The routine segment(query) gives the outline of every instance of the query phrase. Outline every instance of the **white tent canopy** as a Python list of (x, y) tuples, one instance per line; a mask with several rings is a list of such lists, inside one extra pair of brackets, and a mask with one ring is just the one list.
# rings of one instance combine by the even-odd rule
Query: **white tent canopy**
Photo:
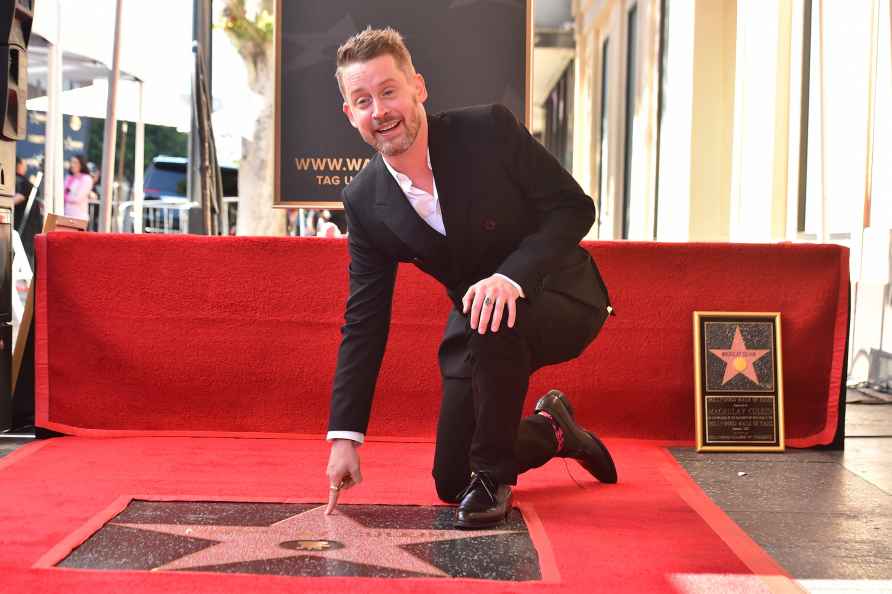
[[(117, 99), (118, 119), (136, 121), (137, 101), (136, 85), (124, 81), (123, 77), (144, 81), (144, 118), (146, 123), (173, 126), (186, 131), (191, 117), (192, 37), (192, 2), (188, 0), (123, 0), (120, 64), (122, 76)], [(59, 35), (65, 54), (78, 54), (110, 67), (112, 59), (115, 0), (92, 0), (88, 3), (71, 0), (44, 0), (36, 3), (33, 32), (51, 43), (56, 43), (56, 2), (58, 2), (64, 26)], [(214, 81), (212, 88), (215, 132), (220, 137), (232, 137), (240, 151), (239, 138), (253, 136), (254, 123), (263, 102), (247, 87), (247, 75), (243, 61), (222, 30), (213, 30), (212, 72), (222, 73)], [(90, 91), (77, 89), (61, 92), (63, 114), (104, 118), (106, 83), (95, 81)], [(46, 111), (48, 100), (34, 96), (28, 103), (28, 109)]]
[[(171, 102), (160, 97), (189, 96), (193, 61), (191, 50), (192, 28), (192, 3), (181, 0), (155, 0), (151, 3), (138, 0), (92, 0), (88, 2), (69, 0), (43, 0), (36, 3), (32, 31), (49, 42), (47, 97), (29, 100), (28, 109), (42, 109), (48, 113), (45, 168), (47, 172), (45, 190), (46, 202), (51, 212), (61, 213), (63, 208), (61, 195), (61, 116), (63, 112), (103, 118), (107, 121), (103, 161), (103, 179), (111, 179), (115, 147), (114, 125), (118, 117), (136, 122), (136, 151), (134, 181), (137, 220), (141, 220), (143, 151), (143, 126), (147, 114), (156, 122), (182, 127), (191, 117), (182, 117), (183, 109), (172, 109), (165, 113)], [(111, 73), (106, 81), (63, 92), (64, 51), (105, 65)], [(112, 183), (103, 184), (102, 230), (108, 230)], [(118, 79), (121, 71), (141, 82), (129, 85)]]
[[(147, 88), (143, 97), (143, 123), (175, 127), (184, 131), (188, 131), (191, 114), (190, 99), (188, 95), (169, 93), (159, 93)], [(95, 79), (92, 85), (61, 92), (61, 109), (63, 114), (104, 119), (106, 115), (106, 100), (108, 92), (108, 79)], [(134, 122), (139, 121), (140, 83), (136, 81), (120, 80), (116, 100), (116, 116), (118, 120)], [(27, 103), (27, 110), (48, 111), (48, 96), (30, 98)]]
[[(125, 83), (124, 78), (144, 81), (144, 115), (145, 123), (172, 126), (186, 131), (191, 117), (192, 37), (192, 2), (188, 0), (123, 0), (120, 66), (122, 78), (117, 99), (118, 119), (136, 121), (137, 101), (136, 85)], [(112, 60), (115, 0), (92, 0), (88, 3), (69, 0), (43, 0), (36, 3), (32, 32), (52, 43), (61, 42), (65, 55), (95, 61), (109, 70)], [(251, 138), (262, 100), (248, 89), (245, 64), (222, 30), (212, 31), (212, 72), (221, 73), (215, 79), (212, 88), (215, 132), (220, 138), (218, 149), (230, 155), (225, 161), (234, 161), (240, 152), (240, 138)], [(89, 91), (76, 89), (60, 92), (63, 114), (105, 118), (107, 82), (100, 82)], [(47, 111), (48, 100), (44, 97), (31, 97), (27, 109)], [(70, 79), (72, 66), (65, 57), (65, 80)], [(64, 27), (57, 31), (57, 4)]]
[[(47, 86), (48, 96), (29, 98), (27, 109), (48, 112), (46, 171), (61, 176), (61, 167), (54, 153), (61, 153), (61, 137), (55, 129), (61, 129), (61, 113), (106, 119), (108, 111), (109, 81), (84, 72), (82, 78), (93, 79), (93, 84), (63, 91), (61, 68), (71, 69), (62, 54), (94, 61), (98, 71), (104, 66), (109, 73), (113, 67), (116, 7), (121, 4), (121, 25), (117, 64), (122, 76), (116, 87), (113, 119), (137, 122), (137, 140), (142, 138), (142, 122), (188, 130), (191, 122), (191, 87), (194, 64), (192, 50), (193, 2), (186, 0), (93, 0), (86, 2), (71, 0), (43, 0), (36, 2), (32, 32), (51, 43), (46, 67), (53, 73)], [(222, 31), (216, 30), (213, 34), (212, 70), (222, 74), (213, 84), (213, 119), (219, 154), (224, 162), (235, 162), (241, 155), (241, 138), (253, 136), (254, 121), (263, 102), (248, 89), (244, 63)], [(49, 176), (45, 188), (60, 209), (61, 178), (51, 181)], [(140, 202), (142, 155), (138, 148), (138, 171), (134, 172), (134, 192)]]
[[(145, 82), (147, 90), (156, 85), (169, 91), (189, 93), (192, 69), (191, 41), (192, 37), (192, 2), (187, 0), (124, 0), (122, 4), (122, 24), (120, 58), (120, 69)], [(54, 44), (61, 44), (64, 50), (94, 59), (110, 67), (112, 63), (116, 0), (91, 0), (87, 2), (76, 0), (44, 0), (36, 3), (32, 31)], [(57, 1), (62, 27), (57, 31)]]

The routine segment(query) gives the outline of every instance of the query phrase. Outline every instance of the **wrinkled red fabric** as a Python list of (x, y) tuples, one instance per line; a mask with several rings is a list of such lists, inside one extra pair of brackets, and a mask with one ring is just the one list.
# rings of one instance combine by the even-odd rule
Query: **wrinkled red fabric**
[[(56, 232), (37, 237), (36, 373), (38, 426), (78, 435), (154, 435), (284, 437), (322, 434), (326, 428), (329, 398), (347, 292), (348, 253), (343, 239), (123, 235)], [(837, 427), (848, 315), (848, 250), (837, 245), (620, 242), (594, 242), (584, 244), (597, 260), (616, 309), (593, 344), (575, 361), (539, 370), (532, 379), (525, 407), (530, 411), (537, 396), (554, 387), (569, 395), (581, 423), (601, 434), (620, 437), (690, 440), (694, 437), (693, 315), (694, 310), (781, 312), (786, 444), (801, 447), (831, 443)], [(412, 266), (402, 266), (398, 277), (390, 339), (378, 383), (369, 435), (428, 440), (434, 434), (441, 384), (435, 355), (450, 305), (441, 286)]]

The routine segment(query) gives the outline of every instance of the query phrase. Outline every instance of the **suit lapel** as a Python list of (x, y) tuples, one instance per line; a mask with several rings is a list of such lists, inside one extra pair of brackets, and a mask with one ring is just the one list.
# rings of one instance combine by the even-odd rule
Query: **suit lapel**
[(467, 191), (462, 191), (462, 185), (466, 183), (467, 167), (463, 167), (459, 152), (453, 145), (454, 139), (450, 138), (448, 116), (440, 114), (428, 117), (428, 142), (432, 168), (437, 188), (440, 205), (443, 214), (444, 224), (452, 258), (453, 268), (457, 278), (464, 278), (463, 265), (467, 260), (465, 251), (470, 244), (468, 221), (470, 214), (470, 204)]
[(420, 217), (409, 202), (396, 181), (387, 169), (380, 154), (373, 159), (376, 174), (375, 207), (377, 215), (400, 240), (424, 259), (431, 259), (438, 244), (443, 238)]

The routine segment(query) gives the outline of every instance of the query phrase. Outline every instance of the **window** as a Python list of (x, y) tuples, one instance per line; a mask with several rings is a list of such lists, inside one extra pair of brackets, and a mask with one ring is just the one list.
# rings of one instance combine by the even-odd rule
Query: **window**
[(574, 61), (571, 60), (558, 81), (551, 91), (545, 103), (546, 112), (544, 138), (543, 144), (561, 163), (567, 171), (572, 169), (573, 142), (572, 137), (574, 81)]
[(597, 212), (597, 225), (599, 232), (602, 216), (602, 205), (607, 193), (607, 164), (609, 156), (608, 131), (608, 89), (607, 82), (609, 78), (609, 38), (605, 38), (602, 43), (601, 56), (600, 107), (601, 115), (600, 120), (598, 170), (597, 178), (599, 186), (596, 200)]
[(657, 239), (659, 212), (659, 188), (661, 133), (664, 113), (667, 87), (668, 31), (668, 21), (669, 0), (660, 0), (660, 27), (658, 75), (658, 92), (656, 146), (656, 169), (655, 174), (654, 197), (653, 239)]

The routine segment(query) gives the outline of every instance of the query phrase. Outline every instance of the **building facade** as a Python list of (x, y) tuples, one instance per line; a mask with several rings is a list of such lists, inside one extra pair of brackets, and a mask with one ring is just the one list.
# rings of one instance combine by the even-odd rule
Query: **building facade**
[(885, 319), (889, 305), (889, 250), (892, 221), (892, 20), (888, 0), (837, 2), (830, 0), (571, 0), (574, 33), (572, 122), (565, 123), (573, 132), (569, 151), (573, 174), (599, 206), (598, 220), (587, 237), (594, 239), (765, 242), (788, 241), (836, 242), (850, 247), (854, 310), (851, 361), (854, 374), (865, 375), (869, 349), (892, 345)]

